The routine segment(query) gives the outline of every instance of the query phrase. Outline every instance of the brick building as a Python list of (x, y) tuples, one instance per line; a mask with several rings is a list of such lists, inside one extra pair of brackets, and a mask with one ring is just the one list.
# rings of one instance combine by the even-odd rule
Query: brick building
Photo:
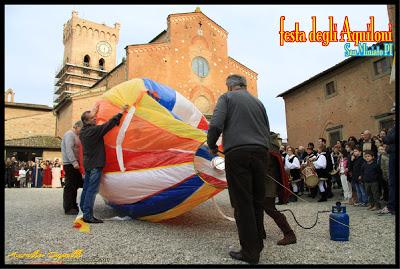
[(46, 159), (61, 158), (60, 149), (60, 139), (54, 136), (56, 123), (56, 118), (53, 112), (53, 108), (45, 105), (18, 103), (14, 102), (14, 92), (9, 88), (5, 93), (5, 118), (4, 122), (5, 134), (5, 157), (15, 156), (20, 160), (31, 160), (35, 157), (42, 157)]
[(346, 139), (350, 136), (360, 137), (360, 132), (368, 129), (374, 134), (378, 133), (380, 129), (389, 127), (393, 125), (394, 115), (389, 114), (395, 100), (395, 85), (389, 83), (393, 57), (351, 57), (292, 88), (282, 93), (277, 97), (283, 97), (285, 105), (288, 144), (295, 146), (305, 145), (309, 142), (316, 142), (319, 137), (326, 137), (328, 144), (332, 145), (338, 140)]
[[(100, 96), (105, 91), (120, 83), (133, 78), (149, 78), (174, 88), (190, 100), (206, 115), (212, 114), (218, 97), (226, 91), (225, 79), (229, 74), (236, 73), (244, 75), (248, 81), (248, 89), (253, 95), (257, 95), (257, 73), (237, 61), (228, 55), (227, 42), (228, 34), (226, 30), (202, 13), (199, 8), (190, 13), (170, 14), (167, 19), (167, 28), (146, 44), (137, 44), (125, 46), (126, 54), (123, 61), (113, 68), (112, 64), (106, 67), (103, 76), (96, 81), (92, 80), (92, 87), (74, 91), (73, 93), (66, 91), (55, 108), (57, 115), (56, 136), (60, 136), (73, 125), (73, 121), (79, 120), (81, 114), (90, 107)], [(95, 59), (94, 65), (102, 52), (93, 49), (102, 39), (92, 35), (82, 37), (74, 30), (79, 22), (77, 13), (73, 12), (73, 18), (67, 24), (67, 29), (71, 26), (73, 34), (69, 37), (73, 40), (79, 37), (81, 42), (64, 43), (66, 51), (64, 57), (64, 61), (76, 48), (79, 52), (74, 60), (69, 57), (69, 61), (77, 61), (74, 65), (82, 65), (86, 54)], [(111, 63), (115, 63), (115, 54), (110, 54), (106, 60)], [(60, 68), (58, 85), (66, 71)], [(115, 51), (116, 42), (109, 42), (110, 50)], [(98, 24), (85, 21), (86, 26), (91, 24), (93, 28)], [(87, 41), (91, 46), (80, 46)], [(85, 71), (82, 67), (76, 73)], [(116, 36), (118, 42), (118, 32), (114, 32)], [(57, 88), (56, 93), (62, 92)], [(119, 29), (118, 23), (115, 29)], [(97, 73), (100, 70), (92, 70)]]

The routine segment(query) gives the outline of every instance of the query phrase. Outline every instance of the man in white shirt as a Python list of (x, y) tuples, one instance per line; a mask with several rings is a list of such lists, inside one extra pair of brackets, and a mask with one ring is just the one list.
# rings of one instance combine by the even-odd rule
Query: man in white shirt
[(320, 180), (318, 185), (320, 191), (321, 197), (318, 201), (318, 202), (322, 202), (327, 201), (327, 187), (326, 183), (329, 177), (329, 173), (326, 168), (327, 168), (327, 161), (325, 155), (326, 151), (326, 147), (323, 145), (319, 145), (318, 147), (318, 151), (317, 158), (314, 162), (314, 166), (316, 170), (319, 180)]

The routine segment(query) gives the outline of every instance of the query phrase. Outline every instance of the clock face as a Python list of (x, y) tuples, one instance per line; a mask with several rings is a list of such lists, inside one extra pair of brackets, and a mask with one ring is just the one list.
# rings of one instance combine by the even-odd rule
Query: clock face
[(97, 50), (99, 54), (105, 57), (109, 56), (111, 54), (112, 50), (111, 45), (105, 41), (100, 41), (97, 45)]

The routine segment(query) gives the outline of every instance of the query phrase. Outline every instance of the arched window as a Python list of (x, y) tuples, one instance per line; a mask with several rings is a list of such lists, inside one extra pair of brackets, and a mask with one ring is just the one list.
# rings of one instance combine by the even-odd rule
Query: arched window
[(83, 65), (89, 67), (90, 65), (90, 56), (89, 55), (85, 55), (84, 58)]
[(200, 77), (205, 77), (208, 75), (209, 69), (208, 63), (206, 59), (202, 57), (198, 56), (199, 57), (195, 57), (192, 62), (192, 69), (194, 73)]
[(102, 57), (99, 61), (99, 69), (104, 70), (105, 61)]

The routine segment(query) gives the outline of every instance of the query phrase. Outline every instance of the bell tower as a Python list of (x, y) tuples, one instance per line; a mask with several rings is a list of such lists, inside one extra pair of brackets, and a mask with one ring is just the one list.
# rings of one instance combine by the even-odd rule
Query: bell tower
[(63, 31), (63, 37), (64, 51), (63, 62), (56, 72), (54, 99), (55, 106), (61, 104), (72, 93), (84, 91), (88, 89), (116, 66), (116, 48), (119, 38), (120, 23), (115, 23), (113, 27), (93, 22), (83, 19), (78, 16), (78, 12), (72, 10), (72, 17), (64, 24)]

